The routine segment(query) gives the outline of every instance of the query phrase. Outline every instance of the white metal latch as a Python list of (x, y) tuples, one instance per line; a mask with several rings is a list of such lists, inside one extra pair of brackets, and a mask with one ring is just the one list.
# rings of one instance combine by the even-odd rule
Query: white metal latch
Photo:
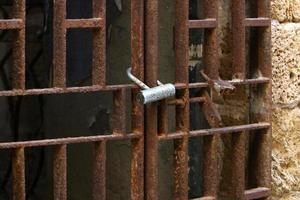
[(127, 70), (127, 74), (130, 80), (132, 81), (142, 89), (137, 95), (137, 99), (140, 103), (145, 104), (151, 103), (171, 97), (175, 96), (176, 94), (176, 89), (174, 85), (169, 83), (167, 84), (163, 84), (159, 81), (157, 81), (158, 86), (151, 88), (144, 83), (133, 75), (132, 76), (131, 69), (132, 68), (128, 68)]

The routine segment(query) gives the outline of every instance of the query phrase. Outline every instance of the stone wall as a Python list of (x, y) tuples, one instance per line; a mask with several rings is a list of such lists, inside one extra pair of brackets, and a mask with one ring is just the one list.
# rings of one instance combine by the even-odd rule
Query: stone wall
[(294, 200), (299, 199), (300, 193), (300, 173), (299, 169), (300, 165), (300, 110), (299, 106), (300, 100), (300, 0), (272, 0), (272, 54), (273, 76), (272, 80), (273, 86), (273, 103), (274, 107), (273, 112), (273, 150), (272, 155), (273, 161), (272, 172), (273, 184), (272, 182), (273, 199), (290, 200)]

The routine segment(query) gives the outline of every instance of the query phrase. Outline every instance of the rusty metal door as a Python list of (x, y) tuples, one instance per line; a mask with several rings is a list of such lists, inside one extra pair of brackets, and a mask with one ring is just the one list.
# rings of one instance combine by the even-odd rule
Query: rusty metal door
[[(188, 20), (189, 1), (175, 0), (174, 50), (175, 54), (175, 82), (177, 89), (176, 99), (165, 102), (161, 102), (158, 110), (157, 103), (146, 106), (145, 149), (145, 199), (158, 199), (158, 142), (167, 140), (174, 141), (174, 178), (173, 199), (188, 199), (188, 175), (189, 171), (188, 160), (188, 142), (191, 137), (203, 137), (203, 196), (196, 199), (218, 199), (220, 184), (220, 163), (217, 156), (220, 149), (220, 135), (232, 134), (233, 146), (232, 165), (233, 171), (231, 182), (227, 183), (232, 189), (230, 199), (267, 199), (270, 194), (270, 136), (270, 91), (271, 64), (270, 59), (270, 27), (269, 0), (257, 1), (256, 5), (255, 18), (246, 18), (246, 1), (232, 0), (232, 23), (233, 39), (232, 44), (233, 74), (231, 74), (233, 80), (225, 81), (220, 80), (219, 72), (220, 64), (217, 32), (218, 24), (218, 0), (203, 1), (204, 19)], [(223, 127), (218, 112), (205, 88), (217, 91), (232, 87), (229, 85), (233, 85), (237, 88), (247, 86), (251, 94), (249, 115), (251, 124)], [(158, 1), (146, 1), (145, 8), (145, 76), (147, 85), (154, 86), (157, 80), (158, 58)], [(189, 53), (189, 29), (204, 29), (203, 55), (204, 69), (203, 75), (207, 82), (189, 83)], [(190, 130), (190, 104), (201, 103), (203, 112), (211, 128), (203, 130)], [(246, 30), (250, 28), (257, 28), (256, 41), (250, 41), (256, 45), (252, 59), (257, 61), (248, 71), (246, 60)], [(168, 133), (166, 106), (176, 106), (176, 132)], [(251, 166), (248, 170), (248, 180), (246, 180), (246, 139), (245, 135), (251, 133), (255, 146), (250, 159)], [(197, 97), (189, 97), (190, 89), (202, 89)]]
[[(270, 0), (257, 0), (257, 18), (246, 18), (246, 1), (232, 0), (232, 23), (233, 37), (232, 46), (233, 72), (232, 76), (233, 80), (224, 81), (220, 79), (219, 72), (220, 64), (217, 32), (218, 24), (218, 0), (203, 0), (204, 12), (204, 19), (189, 20), (189, 0), (175, 0), (175, 16), (174, 39), (176, 98), (161, 101), (144, 106), (137, 102), (135, 97), (140, 88), (132, 84), (108, 85), (106, 79), (106, 19), (105, 0), (93, 0), (93, 17), (86, 19), (66, 19), (66, 0), (54, 0), (53, 8), (54, 12), (53, 26), (54, 32), (53, 44), (54, 48), (53, 57), (53, 80), (51, 88), (37, 89), (25, 89), (25, 11), (25, 0), (14, 0), (13, 13), (12, 18), (0, 20), (0, 29), (14, 30), (12, 78), (12, 90), (0, 91), (0, 96), (15, 96), (108, 91), (113, 93), (112, 134), (105, 135), (74, 137), (29, 141), (0, 143), (0, 149), (11, 149), (13, 153), (12, 163), (13, 183), (13, 193), (14, 199), (26, 200), (25, 156), (24, 152), (28, 149), (39, 147), (51, 146), (54, 154), (53, 159), (53, 193), (54, 199), (67, 199), (67, 148), (69, 144), (86, 143), (94, 144), (93, 167), (92, 173), (93, 179), (93, 199), (106, 199), (106, 147), (107, 141), (118, 140), (128, 140), (132, 141), (131, 166), (131, 199), (140, 199), (154, 200), (158, 199), (158, 144), (162, 141), (174, 141), (174, 175), (173, 199), (189, 199), (189, 190), (188, 181), (189, 167), (188, 146), (190, 138), (203, 137), (203, 196), (196, 199), (210, 200), (218, 199), (220, 184), (220, 164), (217, 155), (220, 150), (220, 135), (227, 135), (232, 134), (233, 144), (232, 166), (234, 173), (231, 178), (232, 199), (268, 199), (270, 194), (270, 161), (271, 136), (270, 123), (271, 88), (270, 84), (271, 70), (270, 47)], [(158, 38), (159, 34), (158, 23), (158, 0), (131, 0), (131, 65), (133, 74), (150, 86), (156, 86), (158, 78)], [(68, 29), (93, 29), (92, 85), (83, 87), (66, 87), (66, 34)], [(227, 126), (223, 125), (215, 105), (211, 99), (210, 91), (222, 91), (234, 87), (247, 87), (249, 91), (251, 109), (249, 110), (250, 124)], [(203, 55), (204, 67), (202, 74), (206, 81), (193, 83), (189, 81), (189, 29), (204, 29)], [(190, 130), (190, 104), (201, 104), (201, 110), (204, 114), (211, 128), (198, 130)], [(252, 69), (247, 69), (246, 51), (250, 47), (246, 43), (246, 32), (247, 28), (257, 28), (255, 43), (254, 59), (256, 65), (251, 65)], [(132, 129), (130, 133), (126, 133), (126, 96), (129, 92), (132, 96), (132, 115), (131, 119)], [(246, 170), (246, 134), (251, 134), (255, 145), (251, 155), (251, 167)], [(176, 131), (171, 134), (168, 130), (168, 116), (167, 109), (170, 105), (175, 108)], [(198, 96), (190, 97), (190, 90), (199, 89)]]

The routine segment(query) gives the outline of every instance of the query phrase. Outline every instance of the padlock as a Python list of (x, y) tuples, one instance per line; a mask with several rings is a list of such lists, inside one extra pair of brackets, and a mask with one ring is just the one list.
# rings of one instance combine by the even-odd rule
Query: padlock
[(142, 89), (137, 95), (137, 99), (140, 103), (145, 104), (146, 104), (159, 101), (170, 97), (174, 97), (176, 94), (176, 90), (175, 85), (169, 83), (167, 84), (163, 84), (159, 81), (157, 81), (158, 85), (158, 86), (151, 88), (149, 87), (141, 81), (131, 74), (131, 69), (130, 67), (127, 71), (127, 74), (130, 80), (131, 80), (136, 84)]
[(171, 97), (175, 96), (176, 92), (176, 89), (174, 85), (172, 84), (164, 84), (153, 88), (147, 89), (140, 91), (137, 95), (137, 100), (141, 103), (146, 104), (154, 102), (165, 99)]

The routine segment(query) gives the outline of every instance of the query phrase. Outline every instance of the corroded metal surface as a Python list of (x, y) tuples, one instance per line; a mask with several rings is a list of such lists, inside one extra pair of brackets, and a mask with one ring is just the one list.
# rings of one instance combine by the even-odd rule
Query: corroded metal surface
[[(257, 18), (245, 18), (245, 1), (232, 0), (233, 60), (233, 80), (218, 82), (229, 87), (249, 86), (251, 90), (251, 107), (250, 112), (251, 124), (223, 127), (222, 121), (207, 91), (211, 86), (209, 82), (189, 83), (188, 71), (189, 29), (202, 28), (205, 34), (203, 50), (204, 71), (211, 80), (220, 80), (218, 71), (220, 66), (217, 35), (218, 17), (218, 7), (217, 0), (204, 0), (204, 19), (188, 20), (189, 0), (175, 0), (175, 29), (174, 33), (175, 71), (175, 82), (176, 94), (175, 98), (149, 104), (144, 108), (135, 97), (140, 89), (134, 84), (106, 85), (106, 0), (93, 0), (93, 17), (89, 19), (66, 19), (66, 0), (54, 0), (54, 24), (53, 87), (41, 89), (25, 89), (25, 0), (15, 0), (13, 8), (13, 19), (5, 20), (0, 20), (0, 29), (14, 29), (12, 78), (13, 88), (7, 91), (0, 91), (0, 96), (39, 95), (44, 94), (79, 93), (103, 91), (109, 91), (113, 93), (112, 129), (114, 134), (80, 137), (48, 139), (43, 140), (0, 143), (0, 149), (13, 149), (13, 187), (14, 199), (25, 199), (25, 159), (24, 150), (29, 147), (50, 146), (54, 147), (53, 168), (53, 185), (54, 199), (67, 199), (67, 148), (69, 144), (84, 143), (94, 143), (93, 188), (93, 199), (106, 199), (106, 142), (113, 140), (128, 140), (132, 141), (131, 168), (131, 199), (136, 200), (146, 199), (151, 200), (158, 200), (158, 142), (166, 140), (174, 140), (174, 178), (173, 199), (188, 199), (188, 142), (191, 137), (203, 137), (204, 158), (203, 163), (203, 196), (197, 199), (218, 199), (219, 181), (219, 170), (220, 166), (217, 159), (220, 135), (227, 134), (232, 134), (233, 142), (233, 172), (231, 186), (233, 199), (251, 199), (258, 198), (267, 199), (269, 195), (271, 162), (270, 151), (271, 144), (270, 121), (271, 101), (270, 97), (271, 91), (270, 81), (271, 75), (270, 46), (270, 0), (258, 1), (257, 6), (258, 14)], [(158, 0), (131, 0), (131, 58), (132, 74), (151, 87), (157, 86), (158, 56)], [(66, 87), (66, 35), (67, 29), (88, 28), (93, 30), (93, 52), (92, 85), (83, 87)], [(257, 37), (257, 65), (255, 69), (246, 70), (246, 27), (253, 27), (258, 28)], [(199, 103), (202, 107), (202, 111), (206, 116), (211, 128), (190, 131), (189, 123), (190, 103)], [(251, 169), (249, 180), (245, 180), (245, 133), (249, 133), (254, 137), (255, 147), (250, 159)], [(131, 91), (132, 112), (131, 125), (132, 129), (131, 133), (126, 133), (126, 104), (126, 95)], [(168, 121), (168, 106), (176, 106), (176, 133), (169, 133)], [(203, 90), (205, 95), (190, 98), (190, 89), (196, 89)], [(248, 181), (251, 187), (246, 186)]]
[(21, 147), (21, 148), (14, 149), (13, 154), (13, 160), (12, 158), (13, 166), (13, 199), (16, 200), (24, 200), (26, 199), (25, 190), (25, 161), (24, 148)]
[(53, 196), (54, 200), (66, 200), (67, 198), (67, 147), (64, 143), (63, 145), (59, 145), (54, 147), (53, 166)]
[(93, 174), (93, 200), (105, 200), (106, 198), (106, 150), (106, 142), (104, 141), (100, 142), (96, 142), (94, 145)]
[[(20, 28), (14, 31), (14, 41), (12, 46), (13, 48), (13, 64), (11, 72), (12, 88), (15, 89), (20, 89), (24, 90), (25, 88), (25, 0), (14, 0), (14, 2), (12, 10), (12, 14), (13, 18), (20, 20), (21, 20)], [(10, 25), (11, 25), (15, 22), (14, 21), (10, 21)]]
[[(144, 106), (137, 102), (135, 97), (139, 90), (137, 89), (132, 89), (132, 130), (135, 134), (142, 135), (139, 138), (132, 140), (132, 146), (131, 169), (131, 200), (144, 200), (144, 134)], [(138, 0), (131, 0), (131, 60), (132, 72), (135, 76), (141, 80), (145, 79), (144, 78), (144, 16), (144, 1)]]
[[(158, 151), (157, 128), (157, 103), (153, 103), (146, 106), (145, 131), (145, 200), (158, 200)], [(149, 87), (153, 87), (157, 85), (158, 75), (157, 77), (158, 57), (158, 0), (145, 0), (145, 33), (146, 31), (145, 40), (145, 82)]]

